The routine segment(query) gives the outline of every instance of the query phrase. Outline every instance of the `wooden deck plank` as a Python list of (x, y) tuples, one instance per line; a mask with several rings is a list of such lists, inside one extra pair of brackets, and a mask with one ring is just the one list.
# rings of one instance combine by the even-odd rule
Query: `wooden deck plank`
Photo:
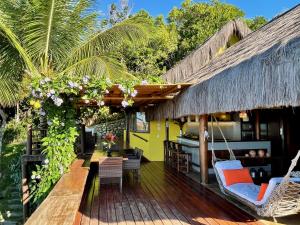
[(99, 188), (100, 184), (96, 176), (94, 180), (94, 185), (93, 198), (92, 203), (91, 216), (90, 225), (98, 225), (99, 223), (99, 200), (100, 196)]
[[(205, 212), (216, 217), (217, 217), (217, 219), (214, 219), (217, 224), (237, 224), (237, 222), (231, 220), (232, 210), (233, 212), (234, 217), (236, 217), (236, 212), (235, 207), (232, 206), (232, 205), (228, 205), (226, 201), (218, 196), (213, 196), (215, 197), (211, 199), (212, 193), (205, 188), (204, 190), (199, 184), (198, 191), (200, 192), (202, 188), (202, 192), (201, 195), (190, 195), (186, 196), (190, 202), (191, 201), (194, 200), (190, 197), (192, 196), (197, 196), (196, 201), (192, 201)], [(172, 175), (172, 173), (169, 173), (165, 174), (163, 170), (162, 171), (160, 166), (158, 169), (163, 176), (167, 175), (166, 176), (170, 179), (166, 179), (166, 181), (170, 183), (170, 185), (171, 189), (174, 185), (182, 185), (183, 190), (187, 190), (182, 194), (193, 192), (193, 188), (192, 190), (189, 185), (186, 184), (188, 180), (184, 179), (180, 182), (177, 181), (182, 178), (184, 177), (181, 175), (179, 175), (180, 177)], [(208, 204), (202, 204), (200, 203), (204, 201), (208, 201), (211, 203), (208, 208)], [(212, 218), (206, 218), (211, 222), (209, 223), (215, 223), (210, 219)], [(158, 163), (154, 163), (150, 165), (152, 166), (156, 166), (154, 165)], [(246, 220), (250, 219), (247, 215)], [(223, 218), (222, 220), (218, 219), (219, 218)], [(228, 206), (227, 205), (230, 207), (225, 207), (223, 206)], [(155, 168), (151, 168), (152, 170)], [(226, 210), (229, 209), (230, 211)], [(240, 211), (239, 208), (238, 211)]]
[[(100, 193), (99, 200), (99, 224), (102, 225), (108, 225), (108, 216), (107, 199), (107, 191), (103, 190), (103, 189), (100, 185), (99, 192)], [(99, 178), (98, 181), (99, 183)]]
[[(88, 199), (81, 204), (88, 204), (81, 210), (90, 212), (90, 224), (97, 224), (95, 218), (99, 218), (99, 224), (104, 225), (184, 225), (192, 224), (193, 225), (246, 225), (257, 225), (261, 224), (249, 215), (207, 189), (181, 174), (175, 172), (164, 167), (163, 163), (156, 162), (142, 164), (142, 170), (141, 183), (133, 182), (133, 177), (129, 176), (124, 179), (123, 190), (122, 195), (118, 189), (118, 185), (101, 185), (100, 191), (96, 183), (99, 183), (96, 172), (94, 185), (89, 188), (90, 193), (93, 193), (90, 209)], [(88, 213), (83, 213), (82, 220), (83, 221), (84, 214), (89, 215)]]
[[(198, 207), (202, 207), (202, 205), (200, 201), (200, 199), (192, 198), (195, 196), (188, 194), (188, 195), (185, 193), (190, 193), (190, 190), (185, 188), (182, 190), (180, 186), (177, 184), (173, 183), (173, 181), (166, 179), (167, 180), (161, 179), (165, 181), (164, 186), (168, 187), (166, 188), (168, 192), (166, 194), (165, 190), (161, 190), (161, 192), (165, 192), (165, 196), (169, 196), (172, 192), (173, 200), (175, 196), (175, 198), (182, 197), (183, 202), (187, 202), (189, 203), (188, 207), (190, 208), (194, 206), (195, 209), (198, 205)], [(201, 212), (204, 212), (199, 215), (198, 211), (196, 216), (195, 214), (194, 217), (198, 218), (200, 219), (198, 219), (200, 223), (217, 225), (222, 223), (217, 219), (211, 218), (210, 218), (209, 214), (208, 214), (206, 209), (202, 209)], [(174, 192), (174, 188), (175, 184), (177, 187), (175, 191)], [(149, 167), (150, 171), (154, 169)], [(158, 177), (161, 173), (157, 173)], [(147, 165), (145, 168), (147, 169)], [(156, 187), (159, 185), (155, 185)], [(180, 195), (177, 194), (180, 193)], [(176, 201), (175, 204), (177, 203)]]

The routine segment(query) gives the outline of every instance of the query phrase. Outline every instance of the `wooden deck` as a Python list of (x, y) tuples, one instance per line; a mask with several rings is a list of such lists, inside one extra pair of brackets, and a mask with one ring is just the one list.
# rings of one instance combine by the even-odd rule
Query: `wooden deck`
[(261, 224), (252, 217), (199, 184), (186, 177), (164, 168), (163, 162), (152, 162), (150, 163), (144, 163), (142, 167), (142, 175), (140, 184), (133, 182), (132, 177), (128, 176), (123, 184), (123, 194), (119, 193), (118, 185), (102, 185), (99, 188), (99, 181), (96, 172), (90, 183), (86, 188), (86, 192), (81, 204), (80, 210), (77, 217), (77, 223), (83, 225), (96, 225), (100, 224), (119, 225), (152, 225), (157, 224), (162, 225), (209, 224), (213, 225), (250, 224), (254, 225)]

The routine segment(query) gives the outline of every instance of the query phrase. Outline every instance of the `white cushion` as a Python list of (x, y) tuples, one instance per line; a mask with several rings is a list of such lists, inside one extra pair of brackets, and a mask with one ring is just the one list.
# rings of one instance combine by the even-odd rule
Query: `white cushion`
[(228, 160), (226, 161), (219, 161), (215, 163), (215, 168), (216, 168), (220, 178), (224, 187), (226, 187), (226, 183), (224, 175), (223, 170), (228, 169), (242, 169), (243, 167), (240, 160)]
[[(261, 201), (257, 201), (257, 197), (260, 190), (260, 186), (253, 184), (244, 184), (242, 183), (238, 184), (234, 184), (230, 186), (224, 187), (228, 190), (246, 200), (252, 203), (257, 206), (262, 205), (266, 202), (272, 193), (273, 190), (275, 189), (276, 185), (280, 184), (283, 178), (281, 177), (277, 177), (275, 178), (271, 178), (269, 182), (269, 184), (262, 200)], [(290, 178), (291, 181), (298, 182), (300, 183), (300, 178)]]
[(228, 190), (244, 199), (254, 204), (255, 204), (259, 203), (256, 201), (260, 188), (260, 186), (256, 185), (253, 183), (237, 183), (239, 184), (235, 184), (225, 187)]

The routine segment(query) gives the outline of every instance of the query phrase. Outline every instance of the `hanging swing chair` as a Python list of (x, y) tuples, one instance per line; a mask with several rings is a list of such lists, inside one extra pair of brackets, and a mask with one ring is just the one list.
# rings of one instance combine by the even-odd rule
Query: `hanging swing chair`
[[(300, 157), (300, 149), (296, 156), (292, 161), (288, 171), (284, 177), (278, 178), (273, 178), (270, 180), (264, 196), (260, 201), (257, 201), (257, 196), (259, 192), (260, 186), (250, 183), (240, 183), (226, 186), (225, 178), (223, 172), (226, 169), (243, 169), (243, 167), (240, 160), (237, 160), (222, 131), (215, 116), (211, 116), (211, 130), (212, 140), (211, 144), (212, 156), (212, 164), (220, 189), (224, 194), (232, 197), (254, 210), (259, 216), (266, 217), (273, 217), (273, 218), (296, 214), (300, 212), (300, 171), (293, 172), (293, 170), (297, 164), (297, 162)], [(229, 159), (220, 159), (216, 157), (214, 150), (214, 135), (213, 126), (214, 120), (229, 152)]]

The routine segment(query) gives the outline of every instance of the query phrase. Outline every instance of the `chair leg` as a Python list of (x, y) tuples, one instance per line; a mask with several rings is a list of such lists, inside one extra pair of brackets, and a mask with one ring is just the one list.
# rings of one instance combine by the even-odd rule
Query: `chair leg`
[(123, 178), (121, 177), (120, 177), (120, 193), (122, 193), (122, 182)]

